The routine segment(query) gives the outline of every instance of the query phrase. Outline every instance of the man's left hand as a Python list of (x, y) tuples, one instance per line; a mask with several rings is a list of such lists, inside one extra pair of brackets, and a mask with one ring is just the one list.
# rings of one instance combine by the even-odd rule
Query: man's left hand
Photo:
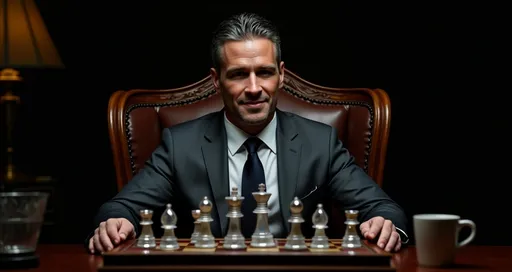
[(362, 223), (360, 226), (361, 233), (364, 238), (368, 240), (375, 240), (378, 236), (377, 245), (378, 247), (388, 252), (400, 250), (401, 246), (401, 240), (400, 236), (395, 227), (393, 223), (389, 220), (384, 219), (383, 217), (378, 216), (372, 218), (367, 221)]

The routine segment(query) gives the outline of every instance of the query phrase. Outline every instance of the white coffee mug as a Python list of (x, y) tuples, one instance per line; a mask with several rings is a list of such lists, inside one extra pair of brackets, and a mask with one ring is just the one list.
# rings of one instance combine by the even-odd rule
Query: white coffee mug
[[(417, 259), (419, 266), (446, 266), (454, 263), (457, 249), (470, 243), (474, 239), (476, 232), (476, 225), (472, 220), (462, 219), (458, 215), (444, 214), (418, 214), (413, 216), (413, 222)], [(464, 227), (471, 227), (471, 232), (467, 238), (458, 243), (460, 230)]]

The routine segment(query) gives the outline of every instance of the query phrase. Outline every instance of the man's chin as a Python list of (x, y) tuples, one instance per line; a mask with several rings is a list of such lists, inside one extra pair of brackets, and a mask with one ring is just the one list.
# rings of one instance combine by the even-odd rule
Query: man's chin
[(243, 116), (242, 117), (243, 122), (249, 125), (255, 125), (253, 126), (265, 124), (268, 118), (268, 114), (265, 114), (262, 113), (258, 114), (251, 114)]

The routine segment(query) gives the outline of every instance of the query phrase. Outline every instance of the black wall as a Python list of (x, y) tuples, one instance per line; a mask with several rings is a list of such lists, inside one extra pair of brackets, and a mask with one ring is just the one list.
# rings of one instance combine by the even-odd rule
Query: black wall
[(457, 6), (383, 3), (367, 5), (350, 2), (321, 4), (317, 1), (287, 6), (267, 1), (257, 1), (251, 4), (212, 4), (186, 3), (182, 7), (165, 3), (170, 1), (81, 1), (37, 1), (39, 7), (66, 67), (63, 71), (25, 71), (26, 85), (21, 93), (23, 126), (19, 131), (18, 161), (22, 170), (38, 175), (50, 175), (59, 178), (60, 235), (53, 241), (80, 243), (90, 230), (90, 224), (97, 208), (116, 193), (115, 178), (107, 130), (107, 105), (110, 94), (119, 89), (144, 88), (172, 88), (195, 82), (208, 75), (210, 34), (216, 24), (228, 15), (240, 11), (256, 11), (276, 21), (282, 32), (284, 59), (287, 68), (314, 83), (337, 87), (380, 87), (388, 92), (392, 102), (392, 124), (384, 188), (411, 216), (416, 213), (429, 212), (455, 213), (475, 221), (478, 226), (476, 244), (511, 244), (511, 234), (506, 227), (508, 184), (511, 180), (505, 173), (509, 162), (510, 138), (506, 130), (510, 125), (506, 96), (510, 85), (499, 86), (497, 79), (506, 74), (497, 66), (502, 57), (498, 50), (505, 37), (495, 8), (463, 5)]

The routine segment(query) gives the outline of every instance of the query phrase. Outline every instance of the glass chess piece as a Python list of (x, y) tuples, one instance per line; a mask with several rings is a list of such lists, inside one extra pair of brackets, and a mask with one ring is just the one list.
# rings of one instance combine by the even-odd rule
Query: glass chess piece
[(200, 212), (200, 216), (197, 221), (200, 223), (199, 234), (195, 243), (194, 246), (198, 248), (213, 248), (217, 246), (215, 239), (211, 231), (211, 222), (214, 220), (211, 216), (212, 205), (213, 205), (206, 195), (199, 205)]
[(194, 245), (197, 240), (198, 235), (199, 237), (200, 231), (200, 224), (201, 224), (198, 220), (200, 216), (201, 211), (198, 209), (193, 209), (191, 213), (194, 220), (194, 228), (193, 232), (191, 236), (190, 243)]
[(241, 249), (246, 248), (245, 239), (241, 231), (240, 219), (244, 216), (241, 212), (241, 204), (245, 197), (238, 195), (238, 188), (233, 186), (230, 196), (226, 197), (226, 200), (228, 204), (229, 210), (226, 216), (229, 218), (229, 223), (228, 232), (224, 238), (224, 243), (223, 247), (227, 249)]
[(345, 220), (346, 230), (344, 236), (342, 240), (342, 248), (360, 248), (361, 246), (361, 241), (359, 236), (357, 232), (357, 226), (359, 223), (357, 219), (359, 212), (356, 210), (346, 210), (345, 212), (346, 222)]
[(329, 227), (327, 226), (328, 222), (328, 216), (326, 212), (323, 208), (323, 204), (317, 204), (317, 208), (312, 217), (313, 228), (315, 228), (315, 232), (311, 242), (310, 247), (313, 248), (322, 249), (329, 248), (329, 241), (327, 235), (326, 237), (325, 229)]
[(268, 214), (270, 210), (268, 208), (268, 201), (272, 193), (266, 192), (266, 187), (263, 183), (259, 185), (259, 191), (251, 193), (256, 200), (257, 206), (253, 212), (257, 215), (256, 224), (255, 230), (252, 236), (250, 245), (253, 247), (263, 248), (274, 247), (276, 246), (273, 235), (269, 229), (268, 218)]
[(156, 243), (154, 235), (152, 228), (153, 220), (152, 222), (153, 211), (148, 209), (145, 209), (140, 211), (141, 222), (140, 221), (141, 229), (141, 233), (138, 239), (137, 238), (137, 242), (136, 246), (138, 247), (145, 248), (152, 248), (156, 247)]
[(288, 221), (291, 225), (291, 229), (286, 241), (284, 248), (291, 250), (302, 250), (307, 248), (305, 241), (305, 237), (303, 235), (301, 228), (302, 223), (305, 221), (301, 214), (303, 210), (303, 203), (297, 198), (299, 197), (294, 197), (290, 205), (291, 216)]
[(172, 209), (172, 205), (170, 203), (166, 205), (166, 210), (162, 214), (161, 219), (161, 223), (163, 230), (164, 228), (164, 233), (160, 240), (160, 246), (159, 244), (160, 249), (167, 250), (174, 250), (179, 248), (179, 244), (178, 244), (174, 229), (176, 228), (177, 220), (177, 216)]

